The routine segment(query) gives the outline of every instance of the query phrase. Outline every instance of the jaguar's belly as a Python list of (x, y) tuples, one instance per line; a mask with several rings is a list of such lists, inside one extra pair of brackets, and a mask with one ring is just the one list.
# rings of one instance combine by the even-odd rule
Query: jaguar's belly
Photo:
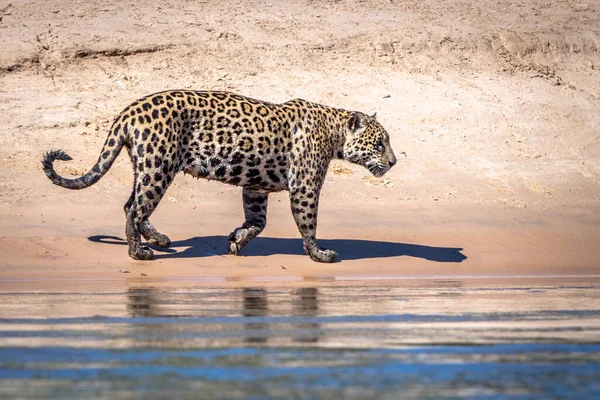
[(183, 168), (183, 172), (197, 178), (210, 178), (210, 172), (206, 166), (206, 163), (204, 163), (199, 160), (195, 160)]
[(189, 161), (183, 169), (184, 173), (192, 175), (194, 177), (217, 181), (233, 185), (247, 187), (270, 192), (288, 190), (288, 182), (287, 177), (288, 169), (288, 165), (287, 161), (276, 161), (273, 159), (267, 159), (263, 161), (259, 159), (249, 165), (241, 163), (233, 165), (221, 162), (217, 163), (212, 159), (207, 160), (198, 158)]

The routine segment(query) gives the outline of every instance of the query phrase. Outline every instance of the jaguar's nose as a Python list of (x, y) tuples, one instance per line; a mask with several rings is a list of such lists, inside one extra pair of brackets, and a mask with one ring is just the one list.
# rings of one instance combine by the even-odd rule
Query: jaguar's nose
[(389, 162), (390, 167), (393, 167), (396, 163), (397, 161), (395, 157), (393, 157)]

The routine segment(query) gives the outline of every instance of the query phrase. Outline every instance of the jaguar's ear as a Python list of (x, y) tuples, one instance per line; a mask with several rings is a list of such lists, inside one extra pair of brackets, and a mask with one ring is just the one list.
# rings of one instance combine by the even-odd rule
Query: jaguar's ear
[(376, 117), (377, 113), (375, 112), (371, 117), (371, 118), (376, 119)]
[(353, 113), (348, 122), (348, 127), (351, 134), (357, 134), (363, 131), (366, 127), (367, 121), (366, 122), (367, 116), (360, 112)]

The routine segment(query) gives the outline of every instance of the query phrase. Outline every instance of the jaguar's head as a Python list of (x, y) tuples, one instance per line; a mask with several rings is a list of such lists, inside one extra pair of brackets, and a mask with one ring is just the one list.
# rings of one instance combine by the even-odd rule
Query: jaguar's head
[(374, 176), (379, 177), (383, 176), (390, 168), (396, 164), (396, 158), (390, 145), (389, 135), (376, 119), (375, 115), (369, 116), (359, 112), (355, 112), (351, 116), (346, 125), (346, 139), (343, 148), (343, 158), (347, 161), (361, 165), (368, 169)]

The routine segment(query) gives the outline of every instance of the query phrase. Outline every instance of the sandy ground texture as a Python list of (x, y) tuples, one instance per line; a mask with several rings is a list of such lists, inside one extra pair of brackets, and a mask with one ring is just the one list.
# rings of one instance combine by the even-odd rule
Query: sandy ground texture
[[(0, 199), (0, 279), (64, 279), (125, 277), (121, 271), (152, 277), (267, 276), (276, 278), (350, 276), (592, 276), (600, 274), (600, 3), (596, 1), (427, 0), (365, 1), (177, 1), (1, 1), (0, 6)], [(268, 229), (238, 257), (225, 254), (227, 234), (242, 222), (241, 189), (179, 175), (151, 220), (174, 241), (173, 248), (150, 262), (131, 261), (126, 254), (123, 206), (130, 192), (133, 171), (125, 153), (99, 183), (84, 191), (71, 191), (53, 186), (40, 169), (43, 152), (62, 147), (75, 161), (56, 164), (60, 174), (82, 175), (94, 164), (113, 118), (130, 102), (145, 94), (175, 88), (227, 90), (276, 103), (299, 98), (376, 115), (389, 132), (399, 163), (382, 179), (374, 179), (362, 168), (338, 161), (331, 166), (322, 195), (319, 223), (320, 244), (340, 252), (340, 262), (328, 265), (314, 263), (303, 255), (298, 233), (291, 216), (286, 193), (271, 195)]]

